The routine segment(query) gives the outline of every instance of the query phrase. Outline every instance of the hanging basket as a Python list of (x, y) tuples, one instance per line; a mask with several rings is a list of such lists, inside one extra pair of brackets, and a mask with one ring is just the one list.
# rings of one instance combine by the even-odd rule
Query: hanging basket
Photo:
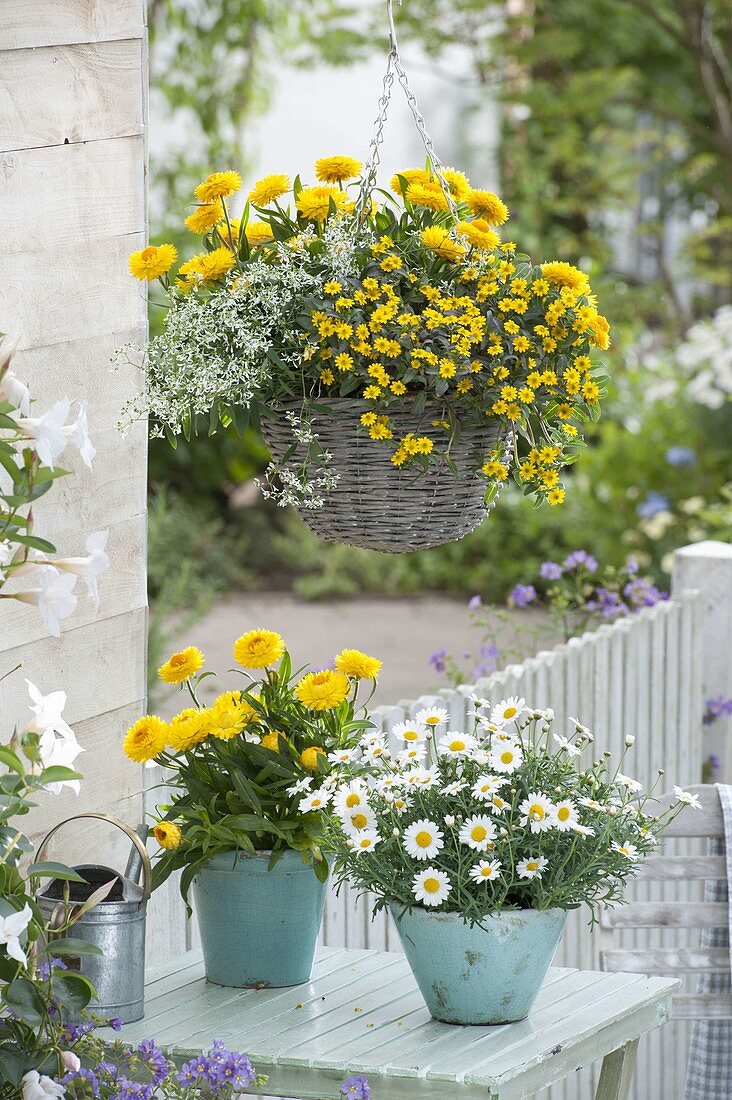
[[(500, 424), (490, 421), (481, 429), (462, 431), (450, 451), (454, 471), (445, 463), (426, 471), (393, 465), (389, 448), (373, 440), (359, 427), (360, 415), (371, 407), (360, 400), (328, 399), (329, 412), (307, 414), (323, 450), (330, 452), (329, 470), (339, 475), (336, 487), (325, 495), (324, 505), (316, 509), (297, 509), (300, 519), (322, 540), (390, 553), (406, 553), (452, 542), (472, 532), (485, 518), (492, 506), (485, 503), (486, 481), (477, 471), (487, 453), (500, 439)], [(291, 466), (305, 458), (305, 447), (293, 450), (292, 428), (284, 415), (289, 411), (302, 415), (302, 403), (283, 404), (281, 418), (263, 422), (263, 435), (275, 460)], [(420, 414), (409, 409), (390, 411), (390, 420), (395, 436), (400, 438), (410, 432), (444, 443), (445, 431), (432, 425), (432, 420), (440, 418), (438, 410), (428, 408)]]

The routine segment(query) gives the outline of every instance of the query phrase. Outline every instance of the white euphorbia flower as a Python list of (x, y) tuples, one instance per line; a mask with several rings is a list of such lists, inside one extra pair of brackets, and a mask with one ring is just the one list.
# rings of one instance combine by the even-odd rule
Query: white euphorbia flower
[(65, 737), (75, 738), (74, 732), (63, 718), (62, 713), (67, 701), (66, 693), (62, 691), (53, 692), (44, 696), (40, 691), (30, 680), (26, 679), (28, 690), (31, 700), (30, 709), (34, 716), (26, 726), (25, 731), (42, 735), (50, 731)]
[(37, 1070), (30, 1070), (22, 1077), (22, 1100), (48, 1100), (48, 1098), (62, 1098), (67, 1094), (64, 1086), (45, 1075), (40, 1075)]
[(64, 575), (49, 564), (37, 567), (41, 587), (34, 587), (12, 594), (12, 598), (22, 602), (37, 606), (50, 633), (57, 638), (60, 634), (60, 621), (70, 616), (77, 606), (77, 599), (73, 592), (76, 582), (76, 577), (70, 574)]
[(99, 598), (97, 577), (108, 570), (110, 562), (106, 550), (108, 538), (108, 531), (100, 531), (89, 535), (86, 541), (87, 556), (74, 557), (63, 559), (53, 559), (53, 566), (58, 569), (82, 577), (86, 584), (88, 593), (94, 601), (95, 607), (99, 608)]
[(7, 955), (26, 966), (27, 962), (27, 957), (20, 944), (19, 938), (26, 929), (32, 918), (32, 910), (27, 903), (22, 910), (5, 916), (0, 916), (0, 947), (4, 947)]

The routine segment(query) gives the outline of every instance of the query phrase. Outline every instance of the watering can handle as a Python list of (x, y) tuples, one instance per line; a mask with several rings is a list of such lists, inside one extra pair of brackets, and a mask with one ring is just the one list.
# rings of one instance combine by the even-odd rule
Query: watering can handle
[(60, 822), (50, 830), (41, 843), (38, 854), (38, 860), (42, 859), (45, 853), (46, 846), (59, 829), (76, 820), (88, 818), (104, 821), (113, 825), (125, 833), (135, 847), (142, 861), (143, 871), (143, 892), (140, 904), (145, 905), (149, 898), (152, 891), (152, 865), (149, 854), (145, 845), (137, 833), (122, 821), (110, 815), (98, 812), (85, 812), (70, 817)]

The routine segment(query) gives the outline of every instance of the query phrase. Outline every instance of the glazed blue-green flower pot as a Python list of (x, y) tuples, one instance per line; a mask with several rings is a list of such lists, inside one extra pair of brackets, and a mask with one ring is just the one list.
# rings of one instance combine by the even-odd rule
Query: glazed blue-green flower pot
[(418, 907), (400, 914), (401, 906), (393, 902), (390, 907), (406, 956), (431, 1015), (440, 1021), (457, 1024), (500, 1024), (524, 1019), (528, 1015), (548, 969), (564, 928), (567, 914), (565, 910), (505, 910), (489, 915), (481, 925), (470, 926), (459, 913), (434, 912)]
[(269, 853), (250, 854), (239, 852), (220, 853), (200, 869), (193, 883), (194, 905), (199, 925), (207, 980), (215, 984), (240, 988), (296, 985), (309, 981), (326, 895), (326, 884), (318, 880), (311, 866), (303, 863), (299, 852), (286, 851), (273, 868), (268, 870)]

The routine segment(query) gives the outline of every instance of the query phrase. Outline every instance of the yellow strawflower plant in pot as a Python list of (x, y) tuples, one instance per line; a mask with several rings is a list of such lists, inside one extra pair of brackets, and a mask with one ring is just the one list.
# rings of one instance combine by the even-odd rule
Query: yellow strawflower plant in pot
[(160, 886), (174, 871), (181, 871), (180, 890), (187, 905), (191, 888), (201, 935), (207, 978), (217, 984), (234, 986), (298, 984), (309, 980), (323, 908), (329, 865), (323, 821), (312, 811), (324, 806), (330, 797), (334, 767), (348, 763), (363, 731), (371, 726), (364, 707), (356, 701), (362, 683), (373, 689), (382, 662), (356, 650), (344, 650), (335, 657), (333, 667), (316, 671), (294, 670), (282, 637), (270, 629), (252, 629), (234, 641), (233, 656), (244, 682), (241, 689), (222, 692), (208, 707), (200, 704), (198, 686), (206, 676), (203, 654), (193, 645), (171, 656), (158, 670), (160, 679), (189, 693), (191, 703), (168, 722), (152, 715), (143, 716), (126, 733), (123, 750), (135, 761), (160, 765), (161, 780), (172, 793), (169, 803), (159, 806), (153, 833), (161, 848), (155, 867), (154, 886)]

